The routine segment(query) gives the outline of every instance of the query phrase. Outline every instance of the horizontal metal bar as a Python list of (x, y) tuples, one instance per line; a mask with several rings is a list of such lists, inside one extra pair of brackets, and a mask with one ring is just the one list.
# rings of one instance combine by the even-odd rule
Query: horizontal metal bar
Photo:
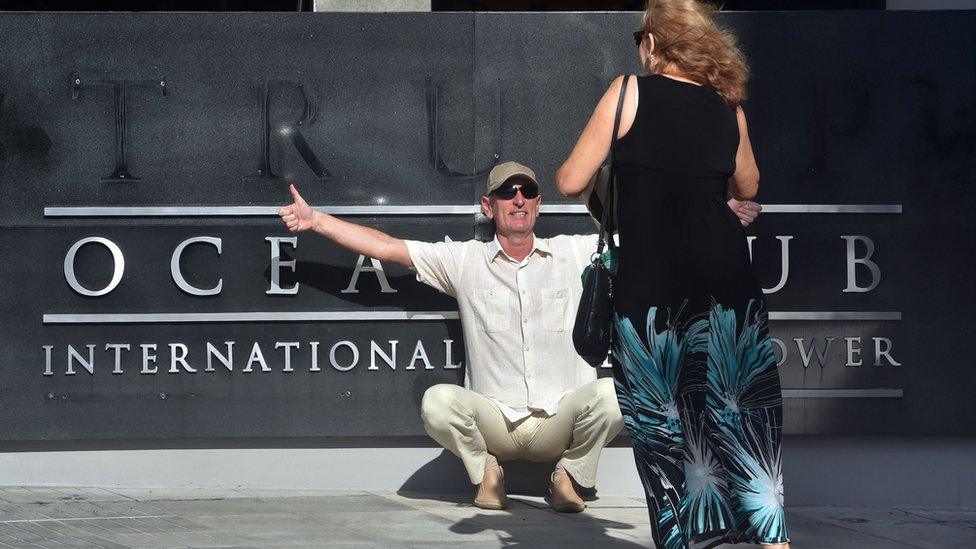
[(871, 214), (898, 214), (903, 213), (902, 205), (869, 205), (847, 204), (762, 204), (762, 213), (817, 213), (840, 214), (852, 214), (856, 213)]
[[(238, 206), (234, 207), (220, 206), (207, 207), (193, 206), (166, 206), (162, 207), (44, 207), (44, 217), (224, 217), (275, 217), (282, 206)], [(364, 216), (401, 215), (470, 215), (480, 211), (480, 206), (474, 205), (419, 205), (417, 206), (337, 206), (315, 207), (315, 209), (328, 213), (339, 215), (360, 215)]]
[(784, 398), (903, 398), (903, 389), (880, 388), (878, 389), (782, 389), (782, 394)]
[(215, 323), (238, 322), (337, 322), (372, 321), (448, 320), (459, 318), (457, 311), (298, 311), (294, 312), (236, 312), (214, 313), (119, 313), (97, 314), (43, 314), (43, 324), (134, 324), (157, 323)]
[(902, 320), (902, 313), (894, 311), (772, 311), (768, 313), (769, 320), (820, 321), (832, 320), (836, 321), (840, 320), (857, 321), (898, 321)]
[[(234, 312), (212, 313), (107, 313), (43, 314), (43, 324), (97, 324), (182, 323), (235, 322), (317, 322), (373, 321), (446, 320), (459, 318), (458, 311), (298, 311), (294, 312)], [(774, 311), (769, 313), (770, 320), (847, 320), (856, 321), (901, 320), (901, 312), (808, 312), (796, 311), (782, 312)]]
[[(152, 217), (261, 217), (276, 216), (281, 206), (179, 206), (133, 207), (90, 206), (86, 207), (44, 207), (44, 217), (120, 217), (129, 218)], [(315, 209), (338, 215), (367, 216), (466, 215), (480, 212), (480, 205), (424, 205), (404, 206), (382, 205), (364, 205), (360, 206), (320, 206)], [(902, 205), (869, 205), (787, 204), (764, 204), (762, 212), (767, 213), (792, 213), (796, 214), (813, 213), (853, 214), (857, 213), (878, 214), (902, 213)], [(566, 204), (562, 205), (543, 205), (540, 213), (582, 215), (588, 212), (583, 205)]]

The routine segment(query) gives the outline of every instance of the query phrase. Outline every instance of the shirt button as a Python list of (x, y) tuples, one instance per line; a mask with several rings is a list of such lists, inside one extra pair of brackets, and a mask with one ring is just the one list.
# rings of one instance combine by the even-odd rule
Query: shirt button
[(523, 318), (523, 324), (527, 324), (528, 323), (528, 319), (527, 318)]
[(526, 294), (526, 290), (524, 289), (522, 289), (521, 292), (521, 294), (525, 295)]
[(524, 349), (527, 353), (530, 349), (527, 345)]

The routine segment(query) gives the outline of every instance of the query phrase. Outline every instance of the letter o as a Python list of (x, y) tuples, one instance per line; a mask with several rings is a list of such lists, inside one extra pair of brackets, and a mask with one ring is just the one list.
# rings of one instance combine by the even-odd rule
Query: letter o
[[(357, 347), (350, 341), (338, 341), (330, 350), (330, 360), (332, 367), (339, 371), (348, 371), (353, 369), (358, 364), (359, 358), (359, 352)], [(337, 363), (336, 356), (336, 351), (340, 346), (349, 348), (352, 353), (352, 361), (350, 365), (346, 366), (341, 366)]]
[[(770, 340), (774, 345), (780, 349), (781, 358), (777, 361), (776, 366), (779, 367), (783, 365), (786, 361), (788, 352), (785, 343), (781, 340), (777, 338), (770, 338)], [(775, 352), (774, 355), (775, 358)]]
[[(64, 275), (70, 287), (76, 292), (84, 296), (95, 297), (106, 295), (116, 288), (122, 278), (124, 271), (124, 259), (121, 249), (109, 239), (101, 237), (87, 237), (76, 242), (67, 252), (64, 262)], [(89, 290), (82, 286), (77, 279), (74, 269), (74, 263), (76, 254), (81, 247), (90, 243), (103, 244), (112, 254), (114, 266), (113, 276), (109, 284), (101, 290)]]

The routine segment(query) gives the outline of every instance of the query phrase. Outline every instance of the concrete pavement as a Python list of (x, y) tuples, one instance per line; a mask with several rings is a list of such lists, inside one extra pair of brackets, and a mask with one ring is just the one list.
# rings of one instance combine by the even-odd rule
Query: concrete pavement
[[(539, 496), (512, 495), (507, 511), (486, 511), (470, 506), (468, 494), (433, 495), (380, 492), (224, 489), (75, 488), (0, 487), (0, 547), (94, 548), (155, 547), (326, 547), (401, 548), (453, 547), (476, 548), (520, 547), (531, 548), (635, 548), (651, 546), (649, 525), (642, 499), (607, 496), (588, 502), (588, 510), (578, 516), (553, 513)], [(789, 507), (789, 527), (796, 549), (976, 548), (976, 510), (838, 508), (834, 507)]]

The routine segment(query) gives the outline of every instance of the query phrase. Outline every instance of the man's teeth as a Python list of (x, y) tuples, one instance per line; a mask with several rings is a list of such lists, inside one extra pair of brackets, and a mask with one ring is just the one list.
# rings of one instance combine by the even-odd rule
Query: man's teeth
[(521, 211), (519, 212), (513, 212), (512, 216), (513, 215), (517, 216), (521, 216), (523, 217), (527, 215), (527, 212)]

